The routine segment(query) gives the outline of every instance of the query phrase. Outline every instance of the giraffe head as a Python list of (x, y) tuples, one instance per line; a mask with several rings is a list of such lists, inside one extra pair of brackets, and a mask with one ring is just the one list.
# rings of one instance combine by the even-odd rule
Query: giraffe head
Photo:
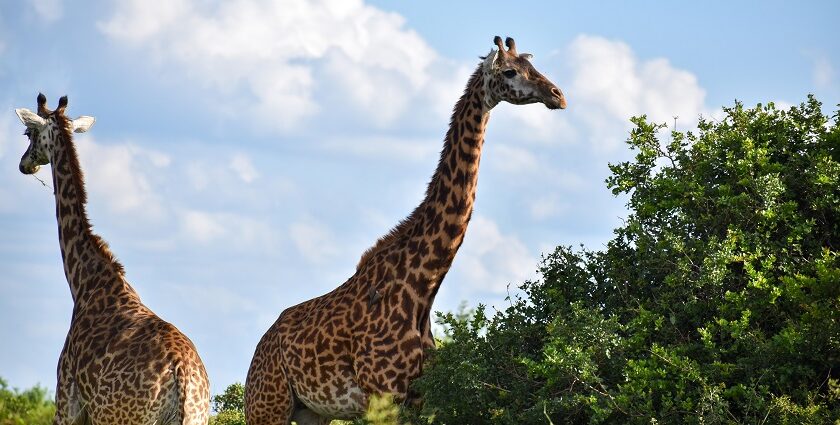
[(14, 110), (26, 128), (24, 133), (29, 139), (29, 147), (22, 156), (19, 167), (20, 171), (25, 174), (34, 174), (43, 165), (50, 163), (55, 147), (64, 139), (61, 134), (72, 131), (79, 133), (87, 131), (93, 124), (95, 119), (89, 116), (81, 116), (73, 120), (66, 118), (64, 114), (68, 101), (66, 95), (60, 98), (58, 108), (54, 111), (49, 110), (46, 105), (46, 97), (39, 93), (37, 100), (38, 105), (37, 113), (25, 108), (21, 108)]
[(529, 59), (533, 56), (526, 53), (518, 54), (514, 40), (510, 37), (506, 38), (505, 43), (507, 50), (503, 47), (501, 37), (495, 36), (494, 42), (498, 49), (493, 49), (485, 58), (482, 66), (484, 74), (485, 101), (490, 107), (504, 100), (513, 104), (519, 104), (542, 103), (550, 109), (565, 109), (567, 105), (565, 97), (560, 89), (534, 68)]

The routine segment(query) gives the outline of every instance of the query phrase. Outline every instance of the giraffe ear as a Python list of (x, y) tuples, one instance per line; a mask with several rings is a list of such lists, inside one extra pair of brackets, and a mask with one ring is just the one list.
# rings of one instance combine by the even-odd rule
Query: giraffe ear
[(484, 63), (485, 69), (497, 69), (500, 65), (498, 60), (499, 56), (499, 50), (492, 49), (484, 59)]
[(14, 110), (21, 122), (28, 128), (32, 128), (39, 129), (44, 127), (46, 123), (46, 120), (35, 113), (25, 108), (19, 108)]
[(72, 121), (73, 129), (74, 133), (83, 133), (89, 130), (95, 122), (95, 118), (90, 116), (80, 116)]

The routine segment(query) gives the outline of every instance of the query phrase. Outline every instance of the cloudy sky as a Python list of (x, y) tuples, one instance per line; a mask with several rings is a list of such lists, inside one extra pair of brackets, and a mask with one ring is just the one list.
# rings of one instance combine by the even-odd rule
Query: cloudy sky
[[(480, 56), (491, 50), (493, 35), (515, 37), (519, 51), (534, 53), (533, 63), (568, 95), (569, 109), (552, 112), (541, 106), (500, 105), (492, 113), (484, 151), (475, 211), (463, 245), (434, 305), (438, 311), (454, 310), (462, 302), (503, 307), (507, 286), (533, 276), (541, 254), (560, 244), (601, 248), (625, 214), (624, 201), (606, 190), (607, 164), (629, 158), (625, 144), (629, 116), (646, 113), (655, 120), (689, 130), (701, 115), (714, 117), (734, 101), (797, 104), (812, 92), (833, 111), (840, 98), (839, 2), (692, 2), (687, 5), (613, 1), (574, 6), (566, 2), (291, 0), (88, 0), (29, 0), (0, 3), (0, 375), (16, 387), (55, 384), (55, 365), (69, 325), (72, 305), (58, 250), (53, 194), (33, 177), (19, 174), (18, 161), (27, 144), (13, 108), (33, 108), (40, 90), (54, 106), (59, 96), (69, 95), (68, 114), (97, 116), (91, 132), (75, 137), (88, 186), (90, 219), (126, 267), (128, 277), (149, 307), (184, 331), (196, 344), (208, 368), (215, 394), (234, 381), (243, 381), (257, 340), (284, 308), (331, 290), (352, 274), (361, 253), (420, 202), (434, 168), (450, 112)], [(38, 175), (49, 182), (48, 169)]]

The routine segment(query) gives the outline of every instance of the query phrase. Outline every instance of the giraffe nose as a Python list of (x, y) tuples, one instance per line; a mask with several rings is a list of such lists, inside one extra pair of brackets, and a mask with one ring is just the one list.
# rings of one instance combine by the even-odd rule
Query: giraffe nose
[(41, 167), (37, 165), (29, 167), (28, 167), (22, 163), (19, 166), (19, 168), (20, 172), (24, 174), (32, 174), (36, 173), (39, 169)]
[(552, 87), (551, 92), (553, 95), (559, 99), (559, 107), (560, 109), (564, 109), (567, 107), (567, 103), (565, 97), (561, 91), (557, 88), (556, 87)]

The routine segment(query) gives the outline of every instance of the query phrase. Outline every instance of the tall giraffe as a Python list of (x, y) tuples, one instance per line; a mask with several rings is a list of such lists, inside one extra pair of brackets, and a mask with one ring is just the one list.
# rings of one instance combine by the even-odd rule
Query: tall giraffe
[(530, 64), (528, 54), (517, 54), (514, 39), (506, 38), (506, 51), (499, 36), (494, 39), (496, 47), (482, 61), (470, 78), (464, 93), (455, 106), (437, 168), (428, 186), (425, 198), (410, 215), (362, 255), (354, 275), (336, 289), (324, 295), (286, 309), (264, 335), (256, 348), (246, 381), (246, 417), (249, 425), (288, 424), (294, 419), (298, 424), (326, 424), (333, 418), (356, 418), (366, 410), (369, 395), (391, 393), (401, 401), (409, 397), (409, 383), (421, 373), (425, 350), (433, 348), (430, 315), (433, 300), (462, 242), (473, 208), (481, 149), (490, 110), (501, 101), (517, 104), (542, 103), (551, 109), (566, 108), (566, 101), (561, 91)]
[(20, 162), (19, 169), (23, 174), (34, 174), (41, 165), (51, 164), (61, 254), (74, 305), (69, 332), (59, 358), (54, 425), (124, 424), (129, 425), (206, 425), (209, 418), (209, 384), (203, 364), (192, 342), (174, 326), (161, 319), (142, 303), (138, 295), (125, 278), (123, 267), (112, 254), (104, 240), (92, 232), (86, 212), (86, 195), (82, 173), (71, 132), (86, 132), (94, 123), (94, 117), (82, 116), (72, 121), (64, 115), (68, 97), (62, 97), (55, 112), (47, 109), (45, 96), (39, 93), (37, 113), (24, 108), (15, 111), (24, 125), (30, 143)]

